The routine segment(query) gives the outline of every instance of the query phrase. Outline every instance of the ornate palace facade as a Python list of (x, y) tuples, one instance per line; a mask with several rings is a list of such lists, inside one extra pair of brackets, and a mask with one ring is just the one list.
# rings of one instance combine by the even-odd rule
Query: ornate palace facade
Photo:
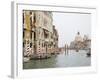
[(27, 10), (23, 10), (23, 55), (27, 57), (36, 58), (40, 58), (49, 57), (52, 53), (54, 54), (58, 53), (58, 33), (53, 24), (52, 12), (46, 11), (35, 11)]

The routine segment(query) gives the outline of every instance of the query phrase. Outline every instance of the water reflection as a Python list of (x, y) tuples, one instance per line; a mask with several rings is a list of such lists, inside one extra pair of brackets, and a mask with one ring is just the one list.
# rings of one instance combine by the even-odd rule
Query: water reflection
[(87, 51), (81, 50), (78, 52), (76, 52), (72, 50), (70, 50), (68, 54), (65, 54), (64, 52), (56, 56), (53, 55), (51, 58), (40, 60), (31, 60), (27, 63), (24, 63), (23, 66), (24, 69), (29, 69), (44, 68), (49, 68), (64, 67), (73, 67), (86, 66), (90, 66), (91, 64), (91, 57), (87, 57), (86, 52)]

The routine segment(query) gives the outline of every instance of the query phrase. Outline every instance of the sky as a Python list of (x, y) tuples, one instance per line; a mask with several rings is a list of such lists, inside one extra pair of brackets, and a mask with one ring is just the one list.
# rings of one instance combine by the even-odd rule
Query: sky
[(78, 32), (80, 32), (80, 36), (81, 34), (83, 38), (84, 35), (88, 35), (89, 39), (91, 36), (91, 14), (86, 14), (82, 13), (84, 14), (76, 13), (69, 13), (57, 12), (53, 12), (53, 24), (54, 24), (56, 29), (57, 29), (59, 36), (59, 42), (58, 43), (59, 47), (63, 47), (66, 43), (67, 44), (69, 45), (71, 41), (73, 41), (74, 40), (77, 33)]

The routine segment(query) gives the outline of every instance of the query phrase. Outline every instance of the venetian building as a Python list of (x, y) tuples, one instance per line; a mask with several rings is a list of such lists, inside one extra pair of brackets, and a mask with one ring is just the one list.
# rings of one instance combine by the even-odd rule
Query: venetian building
[(77, 35), (75, 37), (75, 41), (78, 42), (82, 42), (83, 40), (83, 39), (80, 34), (80, 32), (77, 32)]
[(80, 33), (78, 32), (76, 36), (75, 35), (75, 40), (70, 43), (70, 49), (90, 49), (91, 47), (91, 39), (89, 39), (87, 35), (84, 35), (84, 37), (81, 37)]
[(88, 39), (90, 38), (86, 35), (84, 35), (83, 39), (84, 49), (90, 49), (91, 47), (91, 39)]
[(71, 41), (70, 44), (70, 49), (75, 49), (79, 47), (79, 44), (82, 40), (82, 36), (81, 38), (80, 32), (77, 32), (76, 36), (75, 37), (74, 41)]
[(56, 46), (58, 44), (56, 40), (57, 40), (59, 39), (53, 40), (56, 38), (53, 36), (56, 30), (56, 33), (57, 35), (54, 36), (58, 37), (58, 36), (56, 29), (54, 32), (53, 21), (52, 16), (52, 12), (48, 11), (23, 11), (23, 27), (24, 25), (23, 30), (23, 39), (24, 37), (23, 43), (24, 49), (23, 47), (24, 51), (23, 49), (24, 53), (24, 57), (25, 55), (29, 55), (33, 57), (38, 57), (38, 58), (47, 56), (48, 57), (52, 52), (52, 51), (54, 44), (52, 43), (56, 42)]
[(71, 41), (70, 44), (69, 48), (71, 49), (75, 49), (75, 41)]
[(80, 32), (77, 32), (77, 35), (75, 37), (75, 45), (76, 47), (74, 48), (80, 49), (85, 45), (81, 44), (83, 43), (83, 39), (81, 35), (80, 36)]
[(58, 52), (58, 40), (59, 36), (57, 30), (56, 31), (54, 24), (53, 27), (53, 52), (51, 52), (57, 54)]
[(24, 56), (30, 56), (32, 52), (31, 53), (32, 49), (32, 47), (31, 44), (32, 46), (31, 41), (32, 43), (31, 37), (32, 39), (31, 34), (31, 27), (32, 27), (30, 23), (30, 17), (31, 19), (30, 11), (23, 11), (23, 45), (24, 49), (23, 47)]
[(38, 56), (42, 57), (45, 56), (49, 56), (50, 55), (50, 51), (51, 45), (50, 47), (51, 41), (52, 41), (51, 36), (53, 32), (53, 27), (52, 20), (53, 22), (52, 17), (52, 13), (47, 11), (37, 11), (36, 14), (36, 30), (38, 31), (36, 31), (38, 35), (36, 36), (38, 36), (37, 43), (37, 49), (36, 52), (37, 50), (36, 54), (37, 52)]
[(77, 32), (76, 36), (75, 37), (74, 44), (73, 42), (74, 48), (79, 49), (81, 49), (83, 46), (82, 41), (83, 43), (83, 39), (81, 35), (80, 36), (80, 32)]

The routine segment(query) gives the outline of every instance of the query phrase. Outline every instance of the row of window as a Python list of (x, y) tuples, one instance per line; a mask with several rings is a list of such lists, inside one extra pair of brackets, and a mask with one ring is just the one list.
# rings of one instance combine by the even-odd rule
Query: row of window
[(52, 46), (56, 47), (57, 46), (52, 44), (54, 43), (49, 44), (47, 43), (41, 43), (40, 45), (40, 40), (39, 42), (39, 45), (43, 46), (41, 47), (47, 47), (51, 48)]
[[(56, 47), (56, 45), (50, 44), (42, 43), (42, 47), (47, 47), (51, 48), (52, 46)], [(30, 48), (32, 48), (32, 42), (29, 42), (29, 40), (23, 42), (23, 47), (25, 47), (26, 43), (29, 44), (30, 44)], [(39, 44), (40, 46), (40, 41)]]
[[(29, 32), (30, 33), (30, 39), (32, 39), (32, 36), (33, 36), (34, 40), (36, 40), (36, 32), (33, 32), (31, 31)], [(25, 34), (26, 33), (26, 30), (23, 30), (23, 38), (25, 38), (26, 35)], [(34, 34), (32, 35), (32, 33)], [(34, 36), (33, 36), (34, 35)]]

